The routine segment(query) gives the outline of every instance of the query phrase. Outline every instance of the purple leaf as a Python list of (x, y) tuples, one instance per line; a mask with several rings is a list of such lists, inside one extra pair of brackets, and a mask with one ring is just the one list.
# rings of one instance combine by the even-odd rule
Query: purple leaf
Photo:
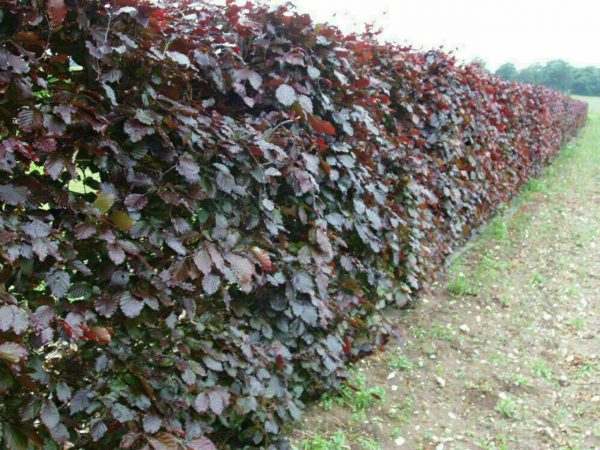
[(218, 171), (216, 178), (216, 183), (219, 189), (227, 193), (231, 193), (235, 187), (236, 183), (234, 177), (229, 173), (222, 171)]
[(210, 440), (203, 436), (192, 440), (187, 443), (187, 447), (191, 450), (217, 450), (216, 445)]
[(10, 205), (16, 206), (25, 203), (29, 195), (29, 191), (24, 187), (11, 185), (9, 184), (7, 185), (0, 185), (0, 200), (5, 202)]
[(169, 58), (181, 65), (188, 67), (190, 67), (191, 63), (188, 57), (185, 55), (181, 53), (174, 51), (167, 51), (166, 54)]
[(90, 434), (92, 437), (92, 441), (96, 442), (102, 438), (105, 434), (108, 429), (106, 425), (103, 421), (99, 420), (92, 420), (90, 426)]
[(62, 403), (66, 403), (70, 400), (72, 395), (70, 387), (65, 383), (61, 381), (57, 383), (56, 387), (56, 391), (57, 397)]
[(101, 315), (107, 318), (111, 317), (116, 311), (117, 307), (117, 302), (115, 299), (107, 297), (100, 297), (95, 301), (94, 306), (97, 312)]
[(129, 194), (124, 201), (125, 206), (129, 209), (135, 211), (141, 211), (145, 207), (148, 202), (148, 196), (141, 194)]
[(203, 289), (206, 294), (211, 295), (217, 292), (219, 288), (220, 284), (220, 276), (213, 274), (208, 274), (203, 277), (202, 282)]
[(209, 411), (210, 407), (208, 395), (205, 393), (199, 393), (196, 397), (193, 406), (195, 410), (199, 413), (203, 413)]
[(151, 434), (155, 433), (161, 428), (162, 424), (162, 420), (159, 416), (152, 414), (146, 414), (143, 418), (143, 427), (145, 432)]
[(109, 257), (114, 264), (118, 265), (122, 264), (125, 260), (125, 253), (119, 244), (110, 244), (107, 246), (108, 250)]
[(195, 161), (193, 157), (190, 154), (186, 153), (180, 157), (177, 167), (177, 171), (188, 181), (194, 183), (200, 180), (199, 174), (200, 168)]
[(40, 412), (40, 418), (42, 422), (48, 429), (52, 429), (59, 423), (60, 419), (60, 415), (58, 410), (55, 404), (51, 401), (45, 401), (42, 405)]
[(170, 248), (180, 255), (184, 256), (187, 255), (187, 251), (183, 244), (172, 235), (168, 235), (165, 241), (165, 242)]
[(279, 102), (285, 106), (291, 106), (297, 99), (296, 93), (294, 89), (290, 86), (286, 84), (281, 84), (276, 91), (276, 97)]
[(53, 306), (45, 305), (40, 305), (32, 315), (31, 318), (32, 327), (37, 331), (40, 331), (48, 327), (55, 317), (55, 310)]
[(76, 238), (79, 240), (83, 240), (87, 239), (96, 233), (96, 228), (93, 224), (85, 223), (81, 223), (76, 226), (75, 229)]
[(119, 301), (120, 307), (125, 316), (130, 318), (134, 318), (138, 316), (143, 308), (144, 304), (144, 300), (136, 300), (130, 292), (126, 291), (119, 295)]
[(229, 392), (223, 389), (215, 389), (208, 393), (209, 402), (211, 411), (217, 415), (219, 415), (224, 411), (225, 407), (229, 404), (230, 396)]
[(193, 260), (197, 268), (205, 275), (210, 274), (212, 266), (212, 262), (210, 256), (206, 250), (201, 249), (195, 252), (193, 256)]
[(67, 272), (60, 270), (51, 270), (46, 277), (46, 282), (52, 293), (55, 297), (60, 298), (64, 297), (67, 293), (71, 285), (70, 276)]
[(26, 234), (32, 238), (38, 238), (47, 237), (50, 233), (52, 227), (48, 224), (36, 219), (29, 222), (23, 226), (23, 230)]

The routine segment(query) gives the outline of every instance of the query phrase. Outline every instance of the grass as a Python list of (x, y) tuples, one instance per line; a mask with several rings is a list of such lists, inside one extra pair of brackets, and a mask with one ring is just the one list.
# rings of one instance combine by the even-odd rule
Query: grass
[(342, 431), (337, 431), (332, 435), (328, 438), (317, 434), (317, 435), (312, 438), (303, 440), (300, 444), (301, 450), (339, 450), (349, 448), (346, 443), (347, 440), (346, 433)]
[(390, 355), (388, 362), (389, 369), (392, 369), (409, 372), (413, 370), (415, 366), (409, 358), (405, 355), (399, 352), (394, 354)]
[(518, 387), (529, 387), (527, 388), (533, 387), (533, 384), (531, 380), (522, 374), (518, 373), (513, 373), (515, 374), (512, 374), (507, 377), (507, 381), (513, 384)]
[(357, 441), (361, 447), (361, 450), (383, 450), (383, 447), (376, 441), (372, 439), (363, 436), (359, 436), (361, 437), (358, 437)]
[(323, 395), (321, 399), (324, 409), (329, 410), (333, 408), (334, 403), (349, 409), (354, 413), (359, 413), (376, 404), (383, 402), (385, 398), (385, 390), (382, 386), (369, 387), (367, 384), (367, 379), (365, 374), (355, 370), (351, 370), (348, 382), (342, 386), (338, 394), (333, 396), (327, 393)]
[(447, 287), (450, 294), (457, 297), (468, 296), (476, 296), (478, 291), (472, 280), (468, 279), (467, 276), (462, 273), (459, 273), (454, 276), (451, 279), (448, 283)]
[(532, 365), (532, 369), (534, 373), (537, 377), (545, 379), (549, 381), (553, 380), (553, 373), (552, 369), (548, 366), (546, 362), (541, 360), (535, 360)]
[(488, 227), (488, 234), (493, 238), (499, 241), (507, 241), (509, 237), (508, 228), (506, 223), (501, 216), (492, 220)]
[[(414, 414), (414, 407), (416, 400), (414, 396), (409, 395), (403, 399), (400, 403), (396, 404), (387, 414), (388, 418), (394, 422), (406, 424), (410, 423)], [(393, 434), (398, 434), (397, 438), (401, 433), (400, 428), (394, 428)]]
[(583, 330), (585, 326), (585, 322), (583, 319), (579, 318), (575, 318), (570, 321), (571, 328), (572, 327), (578, 331), (582, 331)]
[(507, 419), (512, 420), (517, 418), (518, 409), (518, 405), (515, 400), (509, 397), (505, 397), (507, 398), (500, 399), (496, 405), (495, 410), (497, 412), (501, 415)]

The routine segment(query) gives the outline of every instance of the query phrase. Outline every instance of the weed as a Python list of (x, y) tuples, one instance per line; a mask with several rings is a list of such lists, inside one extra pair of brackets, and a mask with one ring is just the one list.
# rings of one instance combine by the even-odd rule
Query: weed
[(481, 266), (486, 269), (496, 271), (505, 270), (511, 266), (508, 262), (495, 259), (485, 254), (481, 261)]
[[(413, 415), (413, 408), (415, 401), (415, 396), (408, 396), (401, 403), (397, 405), (388, 413), (388, 417), (393, 420), (402, 423), (409, 423)], [(396, 430), (400, 430), (397, 427)]]
[(442, 340), (449, 341), (449, 342), (453, 340), (452, 329), (448, 326), (442, 326), (439, 322), (435, 321), (431, 326), (429, 330), (429, 336), (432, 341), (437, 339)]
[(497, 412), (506, 418), (512, 420), (516, 418), (518, 407), (517, 403), (510, 397), (505, 397), (507, 398), (500, 399), (496, 405), (495, 410)]
[(510, 377), (512, 382), (515, 386), (522, 387), (533, 387), (533, 385), (530, 379), (519, 373), (516, 373), (511, 376)]
[(333, 409), (334, 399), (330, 393), (325, 393), (321, 398), (321, 403), (325, 411), (330, 411)]
[(531, 285), (542, 286), (546, 284), (547, 284), (547, 280), (541, 273), (536, 271), (533, 275), (530, 283)]
[(349, 448), (346, 444), (346, 434), (342, 431), (338, 431), (329, 438), (326, 438), (322, 436), (318, 435), (310, 439), (303, 440), (300, 444), (301, 450), (340, 450), (345, 448)]
[(383, 450), (383, 447), (379, 443), (374, 440), (362, 436), (357, 439), (357, 441), (361, 447), (362, 450)]
[(543, 378), (550, 381), (553, 377), (552, 369), (548, 366), (546, 362), (539, 360), (535, 360), (532, 365), (532, 369), (536, 376), (540, 378)]
[(502, 365), (506, 364), (506, 356), (499, 352), (494, 353), (489, 359), (490, 363), (497, 365)]
[(504, 434), (499, 434), (494, 437), (491, 441), (485, 442), (480, 442), (478, 445), (484, 450), (508, 450), (507, 438)]
[(560, 408), (553, 419), (556, 425), (559, 425), (563, 423), (565, 419), (569, 418), (569, 412), (568, 410), (564, 408)]
[(571, 328), (572, 327), (577, 330), (580, 331), (584, 329), (585, 323), (583, 319), (579, 318), (575, 318), (570, 321)]
[(361, 372), (353, 372), (350, 377), (350, 381), (341, 388), (339, 399), (340, 404), (349, 408), (354, 412), (360, 412), (375, 404), (383, 402), (385, 395), (385, 390), (382, 386), (372, 387), (367, 387), (366, 382), (366, 375)]
[(508, 228), (506, 223), (502, 217), (497, 217), (490, 223), (489, 228), (489, 234), (495, 239), (499, 241), (507, 241), (509, 236)]
[(459, 273), (448, 282), (447, 288), (451, 295), (459, 297), (462, 296), (476, 296), (478, 292), (475, 286), (463, 273)]
[(388, 366), (392, 369), (404, 371), (412, 371), (415, 367), (414, 365), (407, 356), (400, 353), (396, 353), (391, 355), (389, 359)]
[(543, 180), (539, 179), (531, 179), (522, 190), (526, 193), (534, 193), (545, 192), (547, 191), (547, 187)]
[(589, 362), (584, 362), (580, 367), (576, 374), (576, 377), (579, 378), (591, 377), (596, 369), (596, 367), (593, 363)]

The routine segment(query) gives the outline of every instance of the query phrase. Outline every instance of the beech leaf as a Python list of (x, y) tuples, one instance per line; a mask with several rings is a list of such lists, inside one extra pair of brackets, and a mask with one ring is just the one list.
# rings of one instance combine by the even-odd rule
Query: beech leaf
[(294, 89), (290, 86), (286, 84), (282, 84), (276, 89), (276, 94), (277, 100), (285, 106), (291, 106), (297, 99), (296, 93)]

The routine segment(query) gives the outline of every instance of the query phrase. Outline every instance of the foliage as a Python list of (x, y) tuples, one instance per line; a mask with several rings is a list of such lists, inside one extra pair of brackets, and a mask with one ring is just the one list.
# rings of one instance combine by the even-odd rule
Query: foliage
[(400, 304), (430, 280), (446, 255), (546, 163), (586, 120), (586, 106), (545, 88), (502, 82), (472, 66), (460, 67), (452, 57), (438, 52), (422, 53), (377, 41), (371, 32), (349, 36), (282, 7), (206, 3), (70, 0), (2, 1), (0, 13), (0, 172), (0, 409), (2, 445), (12, 450), (33, 447), (192, 449), (282, 447), (277, 441), (281, 422), (299, 418), (304, 400), (343, 383), (346, 363), (384, 344), (392, 331), (376, 313), (388, 304)]
[(544, 85), (562, 91), (577, 95), (592, 96), (600, 96), (600, 68), (590, 66), (582, 68), (577, 68), (562, 60), (555, 60), (549, 62), (544, 65), (539, 64), (535, 64), (519, 70), (511, 63), (504, 64), (496, 70), (495, 75), (505, 80), (539, 84)]

